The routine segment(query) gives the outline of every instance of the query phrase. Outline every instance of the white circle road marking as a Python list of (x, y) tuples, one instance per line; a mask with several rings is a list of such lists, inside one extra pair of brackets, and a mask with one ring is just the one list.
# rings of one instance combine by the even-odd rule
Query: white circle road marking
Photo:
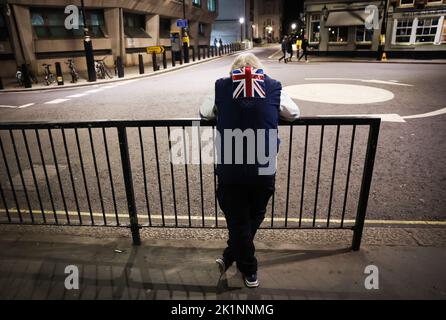
[(367, 104), (381, 102), (390, 100), (394, 98), (394, 93), (384, 89), (366, 86), (346, 84), (326, 83), (319, 83), (317, 84), (304, 84), (288, 86), (284, 88), (285, 90), (292, 98), (300, 100), (325, 103), (342, 104)]

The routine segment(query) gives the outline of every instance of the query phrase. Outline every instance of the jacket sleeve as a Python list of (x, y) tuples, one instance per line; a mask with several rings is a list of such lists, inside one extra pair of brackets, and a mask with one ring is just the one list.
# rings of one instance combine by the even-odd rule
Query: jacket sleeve
[(204, 99), (200, 107), (199, 114), (200, 112), (200, 117), (205, 120), (211, 120), (216, 118), (217, 112), (217, 107), (215, 104), (215, 94), (214, 89), (213, 91), (208, 93)]
[(287, 121), (292, 121), (300, 117), (300, 111), (297, 105), (284, 90), (281, 91), (280, 106), (280, 118)]

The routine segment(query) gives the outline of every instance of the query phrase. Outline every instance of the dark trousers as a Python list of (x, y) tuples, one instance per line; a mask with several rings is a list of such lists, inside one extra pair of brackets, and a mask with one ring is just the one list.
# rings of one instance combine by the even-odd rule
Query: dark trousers
[(228, 245), (223, 254), (225, 260), (231, 263), (235, 261), (239, 270), (244, 274), (250, 275), (257, 272), (257, 261), (255, 255), (255, 247), (253, 241), (257, 231), (264, 219), (267, 205), (270, 198), (274, 192), (274, 183), (266, 185), (219, 185), (217, 191), (218, 202), (225, 216), (229, 233)]
[(283, 59), (285, 59), (285, 62), (286, 62), (285, 56), (286, 58), (286, 51), (282, 50), (283, 54), (283, 55), (280, 59), (279, 57), (279, 62)]
[(303, 56), (305, 56), (305, 60), (307, 61), (307, 51), (305, 48), (302, 53), (298, 59), (299, 62), (300, 60)]

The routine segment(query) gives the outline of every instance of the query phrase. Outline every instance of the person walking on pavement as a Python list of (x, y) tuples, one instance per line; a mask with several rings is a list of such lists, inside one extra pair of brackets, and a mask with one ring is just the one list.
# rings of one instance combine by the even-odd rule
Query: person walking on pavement
[(279, 57), (279, 64), (281, 60), (284, 59), (284, 62), (287, 63), (286, 57), (287, 49), (287, 36), (284, 36), (282, 41), (281, 44), (281, 48), (283, 55), (280, 59)]
[[(229, 236), (223, 255), (216, 260), (222, 277), (235, 261), (246, 286), (250, 288), (259, 286), (257, 275), (257, 261), (255, 254), (254, 237), (264, 219), (267, 205), (275, 190), (275, 181), (276, 161), (279, 140), (277, 132), (279, 117), (289, 122), (294, 120), (300, 116), (299, 108), (283, 90), (280, 82), (271, 78), (265, 73), (259, 59), (251, 53), (238, 55), (231, 66), (230, 77), (217, 80), (213, 91), (206, 99), (200, 108), (200, 114), (203, 119), (210, 120), (215, 119), (218, 136), (216, 174), (218, 178), (217, 198), (226, 220)], [(251, 135), (255, 142), (245, 141), (245, 134)], [(264, 151), (260, 152), (251, 146), (257, 143), (257, 148)], [(268, 154), (267, 159), (260, 161), (265, 155), (265, 150)], [(236, 137), (236, 132), (242, 132), (240, 137)]]
[(308, 62), (307, 56), (308, 52), (307, 54), (308, 45), (308, 41), (305, 36), (304, 36), (302, 40), (302, 53), (298, 59), (299, 62), (304, 55), (305, 57), (305, 61)]
[(221, 38), (219, 40), (219, 51), (220, 53), (223, 52), (223, 42)]
[(293, 54), (293, 43), (292, 38), (291, 36), (288, 40), (286, 45), (287, 49), (287, 56), (288, 62), (292, 62), (291, 61)]
[(217, 48), (217, 44), (218, 42), (216, 38), (214, 38), (214, 47)]

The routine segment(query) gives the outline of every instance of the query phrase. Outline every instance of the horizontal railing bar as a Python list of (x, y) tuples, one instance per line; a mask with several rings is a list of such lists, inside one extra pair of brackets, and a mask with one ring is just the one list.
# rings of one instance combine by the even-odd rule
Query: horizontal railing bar
[[(74, 128), (97, 128), (120, 127), (140, 127), (191, 126), (199, 122), (201, 126), (216, 126), (215, 120), (201, 120), (198, 118), (186, 118), (184, 119), (170, 119), (148, 120), (104, 120), (90, 121), (68, 122), (43, 122), (39, 121), (23, 122), (6, 122), (0, 123), (0, 130), (21, 129), (54, 129), (63, 128), (67, 129)], [(380, 122), (380, 118), (364, 117), (303, 117), (290, 122), (280, 120), (278, 125), (291, 125), (295, 126), (316, 125), (373, 125)]]

